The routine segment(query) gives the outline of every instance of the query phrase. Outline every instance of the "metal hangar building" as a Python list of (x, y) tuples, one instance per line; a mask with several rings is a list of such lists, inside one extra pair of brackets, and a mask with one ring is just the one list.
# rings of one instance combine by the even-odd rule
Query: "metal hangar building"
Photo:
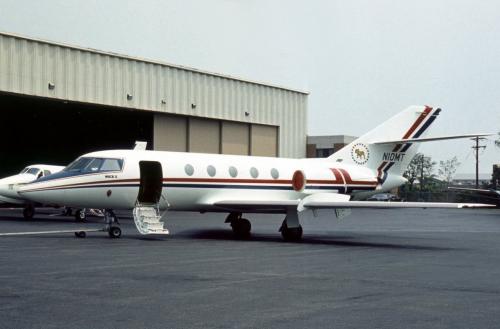
[(14, 173), (27, 164), (42, 163), (65, 165), (81, 154), (97, 150), (124, 148), (131, 148), (136, 140), (148, 141), (149, 149), (161, 150), (285, 157), (306, 157), (307, 92), (251, 81), (170, 64), (26, 37), (8, 33), (0, 33), (0, 141), (0, 176)]

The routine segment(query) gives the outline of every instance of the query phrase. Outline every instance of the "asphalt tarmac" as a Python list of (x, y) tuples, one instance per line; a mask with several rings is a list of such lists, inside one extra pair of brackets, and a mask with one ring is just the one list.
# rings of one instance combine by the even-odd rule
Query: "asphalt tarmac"
[[(248, 215), (253, 227), (251, 239), (236, 240), (221, 214), (170, 213), (167, 226), (172, 234), (167, 237), (145, 237), (138, 234), (130, 217), (122, 219), (123, 237), (111, 240), (105, 233), (89, 233), (86, 239), (80, 239), (69, 233), (7, 237), (0, 237), (0, 328), (357, 328), (500, 328), (500, 210), (417, 210), (359, 210), (340, 222), (327, 216), (303, 221), (304, 237), (302, 243), (285, 243), (277, 231), (283, 216)], [(18, 210), (0, 209), (0, 233), (100, 227), (100, 218), (90, 218), (87, 224), (75, 224), (71, 217), (55, 216), (57, 211), (43, 209), (34, 220), (26, 221)]]

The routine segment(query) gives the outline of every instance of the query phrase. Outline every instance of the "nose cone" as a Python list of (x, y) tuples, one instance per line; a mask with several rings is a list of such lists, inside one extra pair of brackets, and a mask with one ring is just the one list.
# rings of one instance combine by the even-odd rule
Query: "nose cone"
[(14, 187), (13, 184), (1, 184), (0, 187), (0, 202), (11, 203), (21, 203), (21, 197), (18, 193), (14, 191)]
[(0, 179), (0, 196), (4, 198), (18, 200), (23, 199), (18, 193), (19, 184), (22, 184), (33, 180), (34, 176), (30, 175), (20, 174), (21, 175), (16, 175)]

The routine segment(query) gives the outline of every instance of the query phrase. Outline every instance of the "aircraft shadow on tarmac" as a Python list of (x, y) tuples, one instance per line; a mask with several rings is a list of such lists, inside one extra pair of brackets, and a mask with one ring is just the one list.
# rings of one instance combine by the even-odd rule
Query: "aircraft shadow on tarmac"
[(175, 237), (193, 239), (202, 239), (228, 241), (272, 242), (281, 243), (287, 243), (311, 245), (326, 245), (333, 246), (356, 247), (365, 247), (401, 250), (421, 250), (440, 251), (451, 250), (452, 248), (406, 244), (402, 244), (382, 242), (375, 242), (359, 241), (363, 237), (341, 236), (337, 236), (327, 237), (319, 235), (305, 235), (300, 242), (284, 242), (280, 235), (275, 235), (253, 234), (248, 238), (236, 238), (231, 230), (215, 229), (209, 230), (194, 230), (182, 231), (175, 234)]

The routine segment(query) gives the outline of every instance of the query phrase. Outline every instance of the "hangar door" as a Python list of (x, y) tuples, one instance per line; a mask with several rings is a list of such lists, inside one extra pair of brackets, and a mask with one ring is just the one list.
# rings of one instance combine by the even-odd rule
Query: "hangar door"
[(187, 134), (188, 128), (187, 126), (188, 122), (187, 117), (163, 114), (155, 114), (154, 121), (154, 150), (186, 152), (187, 150)]
[(189, 134), (188, 141), (189, 145), (188, 150), (189, 152), (212, 153), (220, 153), (220, 122), (217, 120), (211, 120), (195, 118), (189, 118)]
[(256, 156), (265, 156), (276, 157), (278, 154), (278, 127), (272, 126), (261, 125), (253, 124), (251, 127), (251, 155)]
[(249, 125), (245, 123), (242, 123), (225, 121), (222, 124), (222, 153), (224, 154), (245, 155), (249, 155), (250, 136), (249, 135)]
[(240, 122), (190, 117), (160, 113), (156, 113), (154, 117), (154, 150), (207, 153), (263, 156), (278, 157), (278, 127)]

